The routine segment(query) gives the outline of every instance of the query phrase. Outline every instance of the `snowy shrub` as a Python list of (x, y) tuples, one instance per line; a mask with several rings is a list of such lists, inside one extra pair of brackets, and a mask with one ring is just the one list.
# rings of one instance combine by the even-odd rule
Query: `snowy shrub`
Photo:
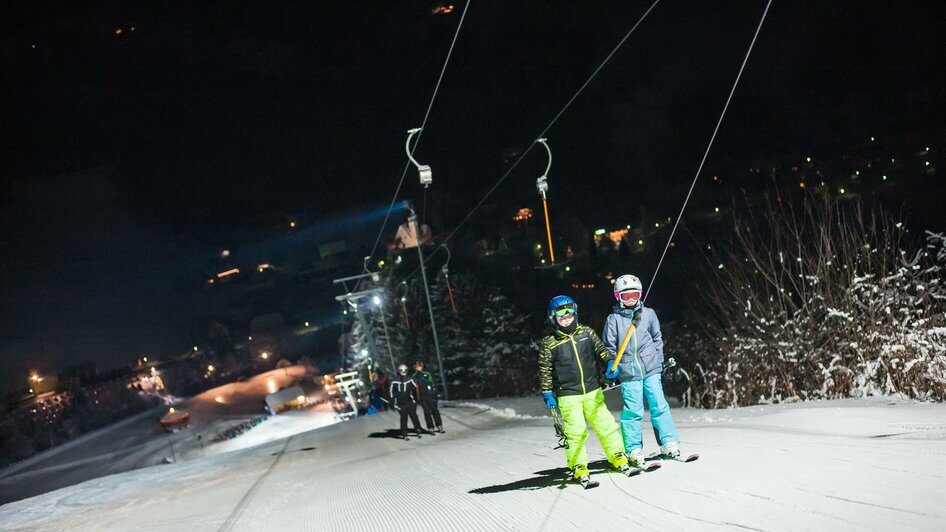
[(706, 301), (699, 319), (704, 335), (690, 335), (684, 371), (689, 381), (684, 399), (690, 404), (714, 407), (736, 406), (763, 402), (894, 394), (924, 400), (946, 401), (946, 286), (946, 236), (927, 233), (924, 246), (912, 244), (904, 227), (879, 210), (865, 216), (861, 205), (808, 197), (798, 209), (771, 203), (759, 218), (737, 219), (732, 244), (711, 262), (723, 268), (708, 268), (711, 281), (701, 289)]

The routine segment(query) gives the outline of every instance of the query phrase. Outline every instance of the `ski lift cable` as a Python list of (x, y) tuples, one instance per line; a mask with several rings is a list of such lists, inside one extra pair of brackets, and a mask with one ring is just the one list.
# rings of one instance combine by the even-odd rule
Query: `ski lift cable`
[[(451, 58), (458, 36), (463, 25), (470, 2), (470, 0), (467, 0), (462, 13), (455, 33), (426, 111), (421, 126), (417, 132), (416, 139), (409, 155), (409, 161), (405, 166), (386, 214), (378, 233), (376, 240), (368, 257), (372, 257), (377, 249), (378, 245), (383, 234), (385, 225), (389, 219), (406, 176), (408, 170), (412, 164), (410, 160), (419, 143), (425, 126), (438, 93), (446, 70)], [(363, 267), (366, 273), (368, 270), (368, 260), (365, 260)]]
[(601, 71), (655, 7), (659, 4), (660, 0), (655, 0), (653, 4), (648, 8), (640, 18), (610, 52), (569, 100), (542, 131), (522, 154), (516, 160), (513, 164), (449, 234), (443, 241), (447, 242), (452, 238), (463, 224), (467, 222), (475, 212), (495, 191), (533, 148), (538, 143), (537, 139), (545, 137), (547, 133), (597, 75)]
[(758, 24), (754, 35), (744, 58), (720, 116), (711, 137), (682, 206), (669, 236), (650, 282), (642, 300), (645, 301), (651, 289), (654, 285), (656, 278), (673, 238), (703, 168), (734, 94), (754, 46), (770, 7), (773, 0), (768, 0), (767, 4)]
[[(502, 183), (541, 139), (545, 140), (545, 135), (597, 75), (612, 58), (655, 7), (659, 4), (660, 0), (655, 0), (653, 4), (648, 8), (624, 36), (613, 48), (576, 92), (568, 101), (530, 145), (515, 161), (486, 194), (466, 215), (461, 221), (444, 239), (440, 245), (445, 246), (457, 232), (463, 224), (467, 222), (475, 212)], [(420, 265), (411, 272), (403, 277), (404, 281), (417, 273), (421, 267), (431, 260), (434, 253), (425, 258), (424, 264)], [(551, 163), (550, 159), (549, 168)]]

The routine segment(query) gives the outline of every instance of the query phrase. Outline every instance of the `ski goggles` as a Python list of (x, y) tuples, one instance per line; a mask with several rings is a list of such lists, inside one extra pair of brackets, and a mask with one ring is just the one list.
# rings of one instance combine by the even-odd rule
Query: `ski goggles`
[(636, 290), (631, 291), (627, 291), (616, 294), (619, 300), (624, 303), (635, 304), (638, 302), (641, 296), (641, 292)]
[(562, 307), (556, 310), (552, 313), (557, 317), (563, 317), (569, 314), (573, 314), (573, 315), (577, 313), (577, 309), (573, 307)]

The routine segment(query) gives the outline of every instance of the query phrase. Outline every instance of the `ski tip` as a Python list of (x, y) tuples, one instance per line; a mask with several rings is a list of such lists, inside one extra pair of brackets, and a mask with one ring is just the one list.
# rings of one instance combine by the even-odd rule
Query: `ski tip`
[(654, 461), (654, 462), (647, 463), (644, 469), (646, 471), (653, 471), (661, 468), (662, 464), (658, 461)]
[(700, 456), (698, 453), (693, 453), (685, 457), (684, 462), (692, 462), (698, 460)]

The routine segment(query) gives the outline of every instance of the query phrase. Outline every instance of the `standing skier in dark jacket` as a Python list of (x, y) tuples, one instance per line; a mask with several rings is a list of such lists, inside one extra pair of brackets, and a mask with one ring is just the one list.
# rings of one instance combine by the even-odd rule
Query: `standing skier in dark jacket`
[(422, 361), (418, 360), (414, 362), (414, 372), (413, 379), (419, 391), (419, 402), (424, 412), (424, 416), (427, 428), (430, 431), (444, 432), (441, 417), (438, 406), (438, 396), (436, 387), (433, 376), (430, 372), (424, 371), (424, 366)]
[(391, 381), (390, 394), (392, 406), (399, 410), (400, 414), (400, 431), (402, 439), (407, 439), (407, 420), (409, 415), (419, 438), (423, 431), (416, 413), (416, 407), (418, 391), (413, 380), (408, 374), (408, 368), (406, 364), (401, 364), (398, 368), (398, 375)]
[(591, 423), (611, 465), (628, 475), (632, 473), (628, 465), (619, 427), (604, 401), (604, 395), (601, 389), (601, 365), (611, 359), (609, 352), (593, 330), (578, 323), (576, 302), (569, 296), (557, 296), (548, 303), (548, 317), (553, 327), (552, 334), (542, 339), (538, 360), (540, 384), (543, 397), (549, 409), (559, 408), (562, 416), (566, 441), (565, 450), (568, 468), (572, 470), (574, 478), (587, 488), (598, 484), (590, 480), (585, 442), (588, 435), (587, 423)]

